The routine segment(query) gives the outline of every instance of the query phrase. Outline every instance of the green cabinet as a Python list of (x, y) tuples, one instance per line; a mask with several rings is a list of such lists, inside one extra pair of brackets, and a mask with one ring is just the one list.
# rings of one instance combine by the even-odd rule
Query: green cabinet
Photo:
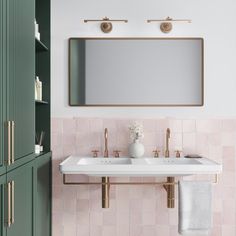
[(4, 173), (5, 172), (4, 157), (4, 141), (3, 143), (4, 137), (4, 127), (5, 115), (6, 115), (4, 103), (5, 103), (5, 85), (6, 79), (5, 81), (6, 75), (6, 25), (6, 0), (0, 0), (0, 175)]
[(34, 161), (32, 161), (4, 175), (0, 176), (0, 236), (33, 236), (33, 205), (34, 201), (33, 194), (33, 185), (34, 181), (33, 166)]
[(5, 189), (6, 179), (6, 175), (2, 175), (4, 176), (0, 176), (0, 236), (5, 236), (6, 234), (6, 229), (4, 225), (5, 214), (4, 213), (5, 195)]
[[(51, 153), (36, 155), (34, 154), (35, 134), (35, 118), (37, 122), (38, 131), (44, 130), (47, 137), (44, 150), (50, 151), (50, 107), (49, 103), (44, 109), (39, 108), (35, 113), (34, 87), (35, 75), (35, 65), (37, 64), (39, 68), (38, 72), (45, 80), (43, 81), (47, 88), (46, 99), (50, 104), (50, 53), (49, 51), (37, 57), (43, 61), (42, 66), (39, 66), (40, 62), (36, 62), (34, 26), (35, 12), (41, 16), (39, 20), (41, 29), (48, 27), (46, 42), (50, 45), (50, 0), (38, 1), (38, 7), (35, 6), (35, 0), (0, 0), (0, 236), (51, 236)], [(48, 64), (46, 72), (44, 71), (45, 59), (46, 55)], [(41, 30), (41, 36), (45, 34), (45, 30)], [(48, 24), (43, 23), (46, 17)], [(38, 11), (36, 8), (40, 8), (40, 15)], [(47, 8), (46, 13), (42, 9)]]
[(10, 201), (10, 207), (5, 202), (6, 214), (7, 219), (9, 214), (10, 220), (9, 225), (6, 225), (7, 236), (33, 236), (33, 184), (34, 180), (33, 171), (33, 160), (23, 166), (12, 171), (7, 174), (7, 194)]
[(17, 160), (34, 152), (35, 129), (34, 108), (35, 110), (34, 95), (35, 60), (34, 20), (35, 4), (33, 0), (7, 0), (7, 66), (7, 74), (6, 79), (7, 97), (6, 108), (8, 121), (13, 121), (10, 134), (8, 133), (11, 137), (11, 157), (17, 164)]
[(34, 219), (35, 225), (35, 231), (34, 229), (35, 236), (50, 236), (51, 234), (51, 153), (49, 153), (42, 156), (41, 156), (34, 161), (34, 170), (35, 180), (34, 185), (35, 191), (34, 203), (35, 221)]
[[(29, 155), (34, 154), (35, 126), (35, 115), (34, 92), (35, 60), (34, 18), (35, 4), (33, 0), (0, 0), (0, 175), (29, 161)], [(26, 160), (17, 161), (27, 156)]]
[(38, 157), (22, 166), (15, 169), (0, 177), (0, 236), (51, 236), (51, 152)]

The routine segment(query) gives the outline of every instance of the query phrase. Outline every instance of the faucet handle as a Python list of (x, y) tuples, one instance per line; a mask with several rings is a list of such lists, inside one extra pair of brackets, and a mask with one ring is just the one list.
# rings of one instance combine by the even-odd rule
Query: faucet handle
[(181, 156), (181, 151), (180, 150), (176, 150), (175, 152), (176, 154), (176, 158), (180, 158)]
[(160, 150), (156, 149), (154, 150), (153, 151), (155, 159), (156, 158), (160, 157), (159, 156)]
[(98, 157), (99, 150), (92, 150), (91, 152), (93, 153), (93, 157)]
[(115, 150), (113, 151), (115, 158), (121, 157), (120, 156), (121, 151), (117, 150)]

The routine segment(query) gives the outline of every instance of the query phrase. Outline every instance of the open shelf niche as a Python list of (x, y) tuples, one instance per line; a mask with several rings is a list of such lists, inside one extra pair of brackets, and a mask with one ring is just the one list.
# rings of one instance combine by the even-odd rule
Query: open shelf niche
[(35, 100), (35, 111), (36, 112), (35, 117), (35, 133), (38, 134), (42, 131), (46, 132), (43, 144), (44, 148), (44, 152), (51, 151), (50, 144), (50, 0), (36, 0), (35, 17), (38, 25), (39, 23), (40, 40), (35, 39), (35, 47), (36, 57), (35, 64), (36, 71), (35, 78), (37, 75), (42, 83), (42, 93), (43, 101)]

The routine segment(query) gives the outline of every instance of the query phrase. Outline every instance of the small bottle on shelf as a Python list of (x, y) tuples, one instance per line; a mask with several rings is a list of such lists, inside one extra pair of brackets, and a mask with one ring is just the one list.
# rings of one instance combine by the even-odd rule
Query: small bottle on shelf
[(38, 100), (37, 85), (37, 78), (39, 77), (36, 77), (35, 84), (35, 100)]
[(36, 76), (35, 87), (36, 87), (36, 91), (37, 99), (36, 100), (42, 101), (42, 82), (40, 81), (38, 76)]
[(38, 26), (37, 22), (35, 18), (35, 38), (39, 40), (40, 42), (40, 37), (39, 28), (39, 24)]

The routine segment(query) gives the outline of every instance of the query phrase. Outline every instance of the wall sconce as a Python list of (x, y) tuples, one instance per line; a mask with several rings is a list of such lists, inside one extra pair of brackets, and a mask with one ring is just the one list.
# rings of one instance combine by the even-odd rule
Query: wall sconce
[(96, 20), (98, 19), (86, 19), (85, 18), (84, 23), (93, 22), (101, 22), (100, 27), (103, 33), (110, 33), (112, 31), (113, 27), (112, 22), (115, 22), (128, 23), (128, 20), (122, 19), (118, 20), (120, 19), (110, 19), (106, 17), (104, 17), (104, 18), (100, 20), (101, 19)]
[(175, 22), (187, 23), (191, 23), (192, 21), (188, 19), (173, 19), (169, 17), (165, 18), (167, 19), (157, 19), (157, 20), (155, 19), (147, 20), (147, 23), (159, 22), (161, 23), (160, 26), (160, 30), (164, 33), (168, 33), (172, 30), (173, 26), (172, 23)]

